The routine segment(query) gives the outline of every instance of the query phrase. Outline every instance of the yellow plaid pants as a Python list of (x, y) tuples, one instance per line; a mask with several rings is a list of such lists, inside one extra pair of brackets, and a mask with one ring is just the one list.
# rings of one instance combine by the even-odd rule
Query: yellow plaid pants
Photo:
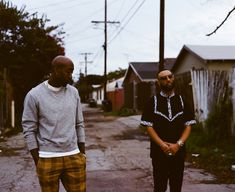
[(84, 155), (80, 153), (74, 155), (62, 157), (44, 158), (39, 158), (39, 160), (37, 166), (37, 173), (42, 192), (58, 192), (59, 190), (59, 181), (61, 180), (62, 183), (67, 192), (85, 192), (86, 190), (86, 159)]

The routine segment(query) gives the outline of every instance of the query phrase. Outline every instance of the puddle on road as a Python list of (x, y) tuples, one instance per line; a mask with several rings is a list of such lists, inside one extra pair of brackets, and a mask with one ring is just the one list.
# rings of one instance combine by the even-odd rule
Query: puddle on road
[(1, 148), (0, 156), (15, 156), (19, 155), (21, 150), (24, 150), (24, 147), (19, 147), (15, 148)]
[(139, 129), (136, 129), (132, 130), (128, 130), (123, 132), (122, 134), (114, 136), (112, 137), (115, 138), (117, 140), (127, 140), (136, 139), (142, 141), (150, 140), (149, 139), (148, 135), (144, 133), (140, 130)]
[(86, 150), (90, 150), (95, 149), (106, 150), (104, 149), (108, 148), (102, 145), (95, 145), (93, 144), (88, 146), (87, 145)]

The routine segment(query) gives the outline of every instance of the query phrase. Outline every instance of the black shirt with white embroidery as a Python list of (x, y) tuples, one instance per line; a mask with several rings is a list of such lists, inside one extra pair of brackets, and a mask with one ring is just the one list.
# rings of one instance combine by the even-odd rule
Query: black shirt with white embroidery
[[(180, 138), (185, 128), (185, 125), (191, 125), (196, 123), (193, 112), (189, 109), (188, 105), (184, 101), (181, 95), (174, 94), (174, 93), (170, 96), (165, 95), (161, 92), (151, 98), (145, 107), (141, 119), (141, 125), (146, 126), (152, 126), (160, 138), (164, 141), (172, 143), (176, 143)], [(151, 140), (151, 157), (152, 157), (159, 153), (163, 153), (160, 148), (156, 143)], [(184, 152), (184, 146), (180, 151)]]

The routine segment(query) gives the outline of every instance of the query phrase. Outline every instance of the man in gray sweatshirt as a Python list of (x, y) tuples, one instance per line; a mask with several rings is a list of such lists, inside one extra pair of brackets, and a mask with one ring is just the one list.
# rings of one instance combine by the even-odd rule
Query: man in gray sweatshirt
[(37, 173), (42, 192), (59, 192), (59, 183), (60, 179), (67, 192), (86, 192), (86, 167), (85, 144), (85, 135), (83, 117), (79, 94), (76, 88), (70, 85), (72, 81), (72, 75), (74, 68), (73, 62), (68, 58), (64, 56), (56, 56), (52, 62), (52, 70), (50, 78), (29, 91), (25, 98), (22, 120), (23, 133), (28, 147), (36, 165)]

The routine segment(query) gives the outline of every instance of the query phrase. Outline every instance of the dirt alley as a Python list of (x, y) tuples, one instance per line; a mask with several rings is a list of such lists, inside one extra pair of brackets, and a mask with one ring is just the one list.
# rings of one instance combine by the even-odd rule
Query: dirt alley
[[(87, 164), (87, 192), (153, 192), (152, 172), (151, 161), (149, 157), (149, 143), (148, 136), (141, 133), (138, 128), (140, 116), (118, 117), (104, 116), (101, 110), (97, 108), (90, 108), (85, 105), (83, 105), (86, 129), (86, 142)], [(1, 139), (0, 144), (0, 192), (36, 192), (40, 190), (37, 178), (35, 172), (35, 168), (31, 157), (26, 149), (22, 133), (9, 138)], [(182, 192), (235, 192), (235, 185), (211, 184), (205, 184), (209, 181), (214, 180), (214, 176), (207, 173), (202, 170), (193, 169), (186, 165), (183, 188)], [(60, 192), (64, 192), (62, 185)]]

